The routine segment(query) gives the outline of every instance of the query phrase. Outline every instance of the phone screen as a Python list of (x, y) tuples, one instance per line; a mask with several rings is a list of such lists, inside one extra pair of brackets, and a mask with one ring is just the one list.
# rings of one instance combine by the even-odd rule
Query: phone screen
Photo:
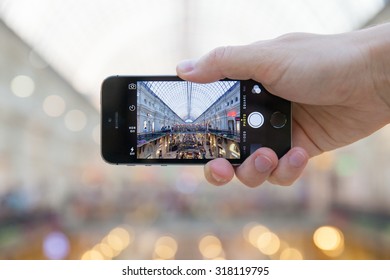
[[(211, 83), (201, 84), (182, 80), (177, 77), (126, 77), (116, 76), (104, 80), (102, 88), (102, 152), (103, 158), (112, 163), (142, 164), (197, 163), (203, 163), (216, 158), (224, 158), (235, 164), (239, 164), (257, 148), (264, 146), (274, 146), (279, 154), (285, 153), (290, 148), (290, 103), (268, 93), (262, 85), (253, 81), (230, 80), (226, 79)], [(272, 135), (279, 139), (273, 139)]]

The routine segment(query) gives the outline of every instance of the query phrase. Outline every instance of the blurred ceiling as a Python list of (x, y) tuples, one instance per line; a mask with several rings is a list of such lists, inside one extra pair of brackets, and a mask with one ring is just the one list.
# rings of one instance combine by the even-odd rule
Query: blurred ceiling
[(227, 45), (244, 44), (259, 40), (273, 38), (285, 33), (297, 31), (301, 32), (334, 33), (349, 31), (363, 26), (386, 5), (386, 0), (330, 0), (326, 1), (306, 0), (291, 1), (287, 0), (164, 0), (97, 0), (93, 1), (81, 0), (35, 0), (0, 0), (0, 18), (17, 34), (32, 47), (30, 62), (37, 67), (45, 67), (45, 63), (38, 58), (41, 57), (58, 72), (79, 92), (86, 95), (94, 104), (98, 106), (101, 81), (106, 77), (115, 74), (135, 75), (140, 74), (175, 74), (175, 66), (180, 59), (196, 57), (219, 45)]

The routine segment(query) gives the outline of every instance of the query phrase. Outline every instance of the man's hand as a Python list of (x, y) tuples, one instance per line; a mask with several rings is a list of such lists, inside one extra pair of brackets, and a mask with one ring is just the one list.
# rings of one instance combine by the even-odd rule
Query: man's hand
[(197, 60), (182, 61), (177, 67), (177, 73), (183, 79), (201, 83), (213, 82), (223, 78), (240, 79), (253, 79), (260, 82), (273, 94), (289, 100), (293, 102), (293, 120), (292, 149), (279, 160), (274, 152), (267, 148), (260, 148), (235, 169), (224, 159), (215, 159), (205, 165), (205, 175), (208, 181), (215, 185), (222, 185), (230, 181), (234, 175), (247, 186), (255, 187), (267, 180), (275, 184), (290, 185), (300, 176), (310, 157), (350, 144), (369, 135), (390, 122), (390, 59), (390, 44), (389, 40), (390, 36), (390, 25), (384, 25), (370, 29), (336, 35), (289, 34), (273, 40), (257, 42), (249, 45), (232, 47), (219, 47)]

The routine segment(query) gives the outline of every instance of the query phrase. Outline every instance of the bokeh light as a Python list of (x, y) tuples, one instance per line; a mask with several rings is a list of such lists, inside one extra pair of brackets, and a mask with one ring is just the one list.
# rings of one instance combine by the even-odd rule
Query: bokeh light
[(213, 235), (207, 235), (203, 237), (202, 237), (199, 243), (199, 250), (204, 258), (209, 259), (215, 259), (220, 257), (223, 255), (223, 251), (222, 244), (218, 237), (217, 237)]
[(341, 231), (335, 227), (331, 226), (322, 226), (315, 231), (313, 237), (314, 242), (316, 246), (320, 249), (326, 254), (332, 257), (336, 257), (341, 254), (344, 248), (344, 237)]
[(110, 247), (117, 251), (121, 251), (127, 247), (132, 241), (132, 239), (129, 233), (126, 229), (120, 227), (116, 227), (118, 228), (114, 228), (108, 235), (107, 238), (107, 242)]
[(49, 95), (51, 96), (47, 96), (43, 102), (43, 109), (46, 114), (51, 117), (56, 117), (60, 116), (64, 113), (66, 105), (64, 99), (61, 97), (57, 95)]
[(134, 234), (132, 228), (125, 226), (119, 226), (114, 228), (105, 236), (103, 238), (101, 242), (97, 244), (91, 249), (86, 251), (82, 254), (81, 259), (95, 259), (99, 260), (106, 259), (112, 259), (116, 257), (120, 254), (129, 246), (133, 243), (134, 239)]
[(303, 255), (302, 254), (298, 249), (292, 248), (286, 248), (281, 252), (280, 257), (281, 260), (301, 260), (303, 259)]
[(112, 259), (115, 255), (116, 251), (107, 244), (105, 243), (100, 243), (95, 246), (94, 245), (93, 251), (96, 251), (100, 253), (104, 258), (105, 259)]
[(263, 234), (270, 231), (269, 230), (266, 226), (255, 224), (254, 225), (250, 225), (249, 228), (247, 227), (244, 228), (244, 236), (246, 240), (250, 242), (254, 247), (257, 247), (258, 238)]
[(32, 95), (35, 89), (35, 84), (32, 78), (28, 76), (24, 75), (18, 75), (12, 79), (11, 84), (10, 86), (13, 93), (17, 96), (23, 98), (28, 97)]
[(280, 247), (280, 240), (278, 236), (275, 233), (271, 232), (264, 232), (258, 237), (257, 242), (257, 246), (258, 248), (263, 254), (268, 255), (272, 255), (278, 252), (278, 251)]
[(168, 236), (162, 236), (157, 241), (156, 240), (154, 254), (155, 252), (155, 259), (174, 259), (176, 253), (178, 249), (178, 245), (176, 240), (172, 237)]
[(78, 132), (76, 131), (81, 131), (85, 127), (87, 123), (87, 119), (85, 113), (80, 110), (70, 110), (65, 116), (65, 126), (71, 131)]
[(95, 250), (88, 250), (81, 256), (81, 260), (104, 260), (104, 257), (99, 251)]
[(70, 247), (69, 240), (67, 236), (63, 233), (58, 231), (53, 231), (55, 232), (51, 232), (45, 236), (43, 243), (43, 249), (44, 253), (48, 259), (65, 259), (69, 253)]

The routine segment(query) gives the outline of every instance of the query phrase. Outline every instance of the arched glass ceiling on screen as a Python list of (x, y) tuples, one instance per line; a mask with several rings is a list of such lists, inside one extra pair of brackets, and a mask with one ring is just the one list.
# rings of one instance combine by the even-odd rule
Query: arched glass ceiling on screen
[(219, 81), (207, 84), (201, 84), (184, 81), (171, 82), (157, 81), (149, 81), (144, 83), (147, 87), (169, 107), (184, 121), (194, 121), (201, 115), (221, 97), (235, 86), (239, 82), (233, 81)]

